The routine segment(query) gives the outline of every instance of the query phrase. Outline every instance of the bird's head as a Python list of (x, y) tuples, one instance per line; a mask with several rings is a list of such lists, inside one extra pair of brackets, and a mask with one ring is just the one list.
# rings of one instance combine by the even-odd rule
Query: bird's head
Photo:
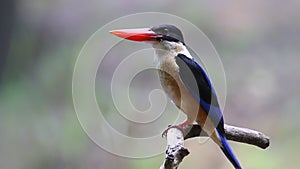
[(184, 45), (184, 41), (182, 33), (178, 28), (172, 25), (164, 24), (165, 25), (160, 25), (151, 27), (149, 28), (129, 29), (123, 29), (110, 31), (110, 34), (111, 33), (119, 37), (129, 40), (143, 42), (147, 42), (152, 44), (154, 48), (164, 49), (169, 50), (171, 50), (175, 48), (179, 45)]

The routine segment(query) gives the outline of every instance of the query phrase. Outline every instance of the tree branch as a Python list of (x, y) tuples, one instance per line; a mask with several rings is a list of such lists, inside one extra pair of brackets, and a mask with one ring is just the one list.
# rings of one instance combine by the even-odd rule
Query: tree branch
[(177, 169), (180, 163), (183, 159), (183, 158), (189, 154), (189, 152), (184, 146), (184, 137), (182, 131), (177, 128), (171, 128), (167, 131), (166, 136), (167, 140), (167, 144), (166, 157), (164, 162), (160, 169)]
[[(269, 137), (260, 132), (246, 128), (242, 128), (229, 125), (224, 124), (226, 125), (224, 126), (225, 130), (225, 135), (228, 140), (230, 140), (238, 142), (245, 143), (257, 146), (263, 149), (267, 148), (269, 145)], [(194, 137), (202, 136), (207, 136), (205, 132), (203, 132), (200, 126), (195, 124), (194, 124), (187, 135), (186, 134), (185, 139), (191, 138)]]
[[(190, 129), (187, 135), (184, 138), (182, 131), (176, 128), (171, 128), (166, 132), (167, 144), (166, 157), (164, 162), (161, 166), (160, 169), (177, 169), (180, 163), (182, 162), (183, 158), (189, 154), (189, 152), (184, 146), (184, 140), (187, 139), (200, 136), (207, 136), (207, 134), (206, 133), (202, 131), (201, 127), (198, 125), (194, 124)], [(225, 134), (227, 139), (230, 140), (243, 143), (254, 145), (264, 149), (268, 147), (270, 143), (269, 141), (269, 137), (260, 132), (254, 130), (227, 125), (224, 126), (225, 130)]]

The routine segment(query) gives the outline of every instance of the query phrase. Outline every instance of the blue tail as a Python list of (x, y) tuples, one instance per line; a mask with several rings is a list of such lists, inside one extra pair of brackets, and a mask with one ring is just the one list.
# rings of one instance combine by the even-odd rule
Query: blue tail
[(221, 148), (223, 152), (233, 165), (235, 168), (236, 169), (242, 169), (242, 168), (234, 154), (230, 147), (229, 142), (228, 144), (227, 140), (223, 134), (217, 130), (218, 132), (219, 137), (222, 144), (222, 147), (219, 148)]

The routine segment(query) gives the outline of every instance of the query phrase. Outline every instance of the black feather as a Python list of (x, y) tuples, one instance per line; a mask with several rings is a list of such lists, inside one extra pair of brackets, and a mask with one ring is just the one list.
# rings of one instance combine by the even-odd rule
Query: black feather
[(222, 113), (220, 109), (215, 91), (209, 79), (209, 78), (203, 68), (196, 62), (194, 60), (187, 57), (183, 54), (178, 54), (175, 58), (176, 62), (179, 67), (179, 74), (182, 81), (193, 96), (199, 103), (201, 106), (206, 112), (214, 124), (216, 128), (218, 128), (223, 134), (224, 132), (224, 125)]

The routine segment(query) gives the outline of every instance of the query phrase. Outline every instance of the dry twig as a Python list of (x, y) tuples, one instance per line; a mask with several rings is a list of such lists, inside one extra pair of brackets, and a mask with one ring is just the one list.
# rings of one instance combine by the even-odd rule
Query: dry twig
[[(166, 136), (167, 140), (167, 144), (166, 157), (164, 162), (161, 166), (160, 169), (177, 169), (180, 163), (182, 162), (183, 158), (189, 154), (189, 152), (184, 146), (184, 139), (187, 139), (200, 136), (207, 136), (202, 130), (200, 126), (198, 125), (193, 125), (188, 133), (184, 138), (183, 136), (183, 132), (176, 128), (172, 128), (167, 131)], [(269, 141), (269, 137), (260, 132), (245, 128), (235, 127), (236, 126), (225, 125), (225, 134), (227, 139), (230, 140), (243, 143), (254, 145), (264, 149), (268, 147), (270, 143)]]

